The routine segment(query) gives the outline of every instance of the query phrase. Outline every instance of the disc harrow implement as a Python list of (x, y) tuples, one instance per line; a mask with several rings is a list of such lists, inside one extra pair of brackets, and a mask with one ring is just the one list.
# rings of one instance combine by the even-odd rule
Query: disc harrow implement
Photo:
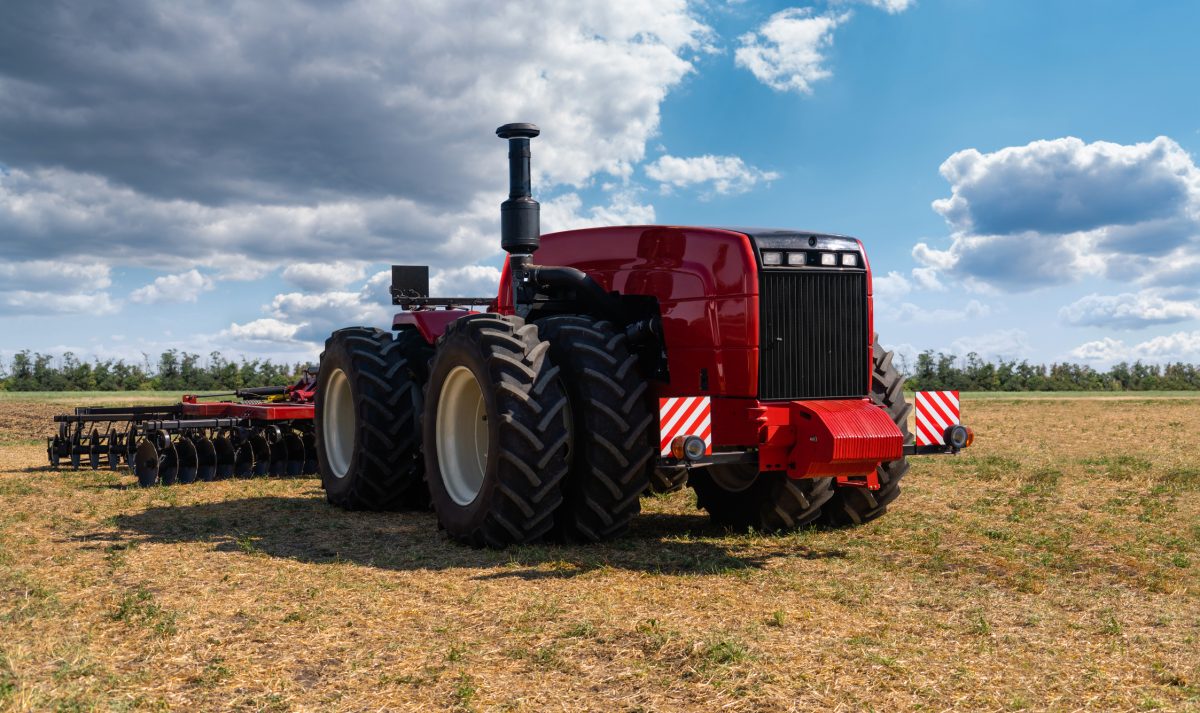
[[(310, 372), (293, 386), (245, 389), (227, 393), (184, 397), (178, 404), (160, 406), (78, 407), (73, 413), (54, 416), (59, 432), (46, 440), (49, 463), (53, 469), (65, 466), (114, 469), (127, 465), (142, 487), (264, 476), (290, 477), (315, 474), (318, 470), (316, 443), (313, 431), (313, 398), (315, 394), (315, 372)], [(233, 395), (237, 400), (202, 400)]]

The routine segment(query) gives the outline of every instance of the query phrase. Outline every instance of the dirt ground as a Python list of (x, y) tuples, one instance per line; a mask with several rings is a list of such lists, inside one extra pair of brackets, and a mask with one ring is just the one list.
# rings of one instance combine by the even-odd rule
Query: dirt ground
[(330, 508), (313, 479), (263, 479), (138, 489), (128, 471), (50, 471), (41, 441), (59, 404), (0, 403), (0, 708), (15, 710), (297, 710), (754, 711), (943, 709), (1199, 710), (1200, 700), (1200, 400), (1076, 401), (965, 401), (964, 413), (979, 435), (968, 456), (918, 460), (890, 514), (858, 530), (810, 530), (776, 538), (714, 530), (696, 509), (690, 491), (647, 500), (631, 534), (603, 546), (524, 546), (501, 552), (472, 550), (446, 541), (429, 513), (354, 514)]

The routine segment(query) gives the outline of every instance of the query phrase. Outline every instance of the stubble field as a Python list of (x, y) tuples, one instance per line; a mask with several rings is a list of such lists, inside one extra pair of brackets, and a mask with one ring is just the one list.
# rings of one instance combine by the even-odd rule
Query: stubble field
[(643, 501), (643, 514), (626, 537), (602, 546), (529, 546), (492, 553), (448, 543), (430, 513), (346, 513), (327, 506), (316, 479), (263, 479), (138, 489), (128, 471), (50, 471), (41, 439), (62, 403), (0, 402), (0, 710), (385, 710), (738, 711), (948, 709), (1200, 710), (1200, 399), (1176, 399), (965, 400), (964, 413), (979, 435), (968, 456), (917, 460), (891, 513), (864, 527), (767, 537), (712, 529), (688, 491)]

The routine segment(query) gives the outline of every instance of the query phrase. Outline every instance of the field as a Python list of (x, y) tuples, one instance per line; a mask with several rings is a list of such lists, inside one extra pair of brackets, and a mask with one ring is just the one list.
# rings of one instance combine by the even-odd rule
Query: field
[(531, 546), (490, 553), (450, 544), (437, 530), (432, 514), (347, 514), (327, 506), (315, 479), (230, 481), (141, 490), (127, 472), (51, 471), (44, 466), (48, 416), (64, 406), (25, 399), (0, 401), (0, 708), (16, 710), (444, 710), (742, 711), (948, 709), (1199, 710), (1200, 697), (1200, 398), (965, 399), (964, 411), (979, 437), (969, 456), (919, 459), (905, 481), (904, 494), (886, 517), (856, 530), (810, 530), (777, 538), (712, 530), (688, 491), (648, 500), (631, 534), (604, 546)]

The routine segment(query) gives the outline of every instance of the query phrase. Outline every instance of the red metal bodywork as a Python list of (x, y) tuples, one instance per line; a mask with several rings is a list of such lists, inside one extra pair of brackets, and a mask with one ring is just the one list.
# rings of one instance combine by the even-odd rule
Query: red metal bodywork
[(310, 419), (314, 418), (314, 407), (312, 403), (271, 402), (258, 404), (246, 404), (231, 402), (193, 402), (183, 401), (182, 406), (183, 415), (188, 418), (228, 418), (249, 419), (265, 421), (276, 421)]
[[(712, 396), (712, 445), (718, 451), (758, 449), (760, 471), (784, 470), (794, 478), (838, 476), (840, 481), (869, 487), (877, 464), (902, 457), (902, 434), (886, 413), (867, 399), (763, 402), (757, 399), (760, 343), (758, 262), (753, 242), (746, 234), (726, 229), (671, 226), (626, 226), (575, 230), (543, 235), (533, 259), (534, 264), (570, 266), (587, 273), (607, 291), (654, 297), (659, 304), (671, 382), (652, 382), (656, 397)], [(451, 320), (466, 313), (420, 312), (397, 314), (396, 324), (415, 324), (431, 342)], [(513, 314), (511, 274), (505, 262), (494, 311)], [(867, 273), (868, 334), (873, 334), (873, 306), (870, 267), (862, 250)], [(871, 343), (863, 344), (864, 369), (872, 371)], [(420, 315), (447, 315), (437, 323)]]

